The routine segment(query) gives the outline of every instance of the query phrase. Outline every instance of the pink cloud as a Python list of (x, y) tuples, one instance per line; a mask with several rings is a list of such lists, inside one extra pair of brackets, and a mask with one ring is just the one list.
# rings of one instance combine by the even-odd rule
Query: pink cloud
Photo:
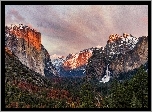
[(148, 17), (146, 16), (147, 17), (143, 17), (139, 20), (143, 22), (141, 23), (148, 24)]
[(20, 15), (19, 12), (14, 9), (10, 10), (6, 15), (5, 18), (5, 22), (8, 24), (21, 24), (19, 23), (23, 24), (21, 23), (26, 23), (25, 20), (25, 18)]

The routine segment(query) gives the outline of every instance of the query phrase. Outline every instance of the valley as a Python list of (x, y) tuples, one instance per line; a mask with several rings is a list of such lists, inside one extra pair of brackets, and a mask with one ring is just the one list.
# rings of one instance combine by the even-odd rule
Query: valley
[(137, 38), (129, 34), (123, 33), (123, 36), (119, 36), (118, 34), (114, 34), (110, 35), (105, 47), (98, 48), (96, 47), (89, 48), (82, 50), (78, 53), (71, 53), (64, 58), (60, 57), (53, 60), (51, 60), (49, 52), (44, 47), (41, 42), (41, 34), (33, 29), (30, 29), (30, 27), (22, 25), (16, 26), (17, 25), (10, 27), (6, 26), (5, 29), (5, 95), (5, 107), (8, 108), (148, 108), (148, 36), (144, 36)]

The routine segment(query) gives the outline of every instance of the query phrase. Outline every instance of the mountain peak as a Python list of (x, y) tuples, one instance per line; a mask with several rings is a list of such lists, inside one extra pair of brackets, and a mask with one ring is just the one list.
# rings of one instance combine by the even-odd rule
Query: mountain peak
[(48, 52), (41, 43), (41, 33), (25, 25), (21, 24), (17, 25), (11, 24), (11, 26), (5, 26), (5, 51), (10, 54), (13, 54), (19, 58), (19, 61), (30, 69), (38, 73), (39, 73), (44, 76), (48, 76), (53, 75), (57, 76), (58, 75), (56, 72), (56, 71), (52, 65), (49, 53)]
[(123, 33), (123, 36), (121, 36), (117, 34), (112, 34), (109, 36), (109, 40), (107, 42), (109, 43), (114, 42), (120, 39), (121, 38), (125, 38), (132, 37), (132, 35), (131, 34)]
[(70, 53), (66, 58), (66, 59), (63, 64), (63, 66), (66, 70), (73, 69), (77, 68), (84, 65), (88, 62), (88, 60), (92, 55), (92, 53), (90, 49), (86, 49), (82, 51), (78, 52), (80, 53), (73, 54), (75, 53)]
[(5, 28), (5, 32), (8, 36), (12, 36), (11, 35), (17, 38), (17, 39), (22, 38), (27, 42), (29, 43), (27, 44), (30, 44), (34, 47), (39, 51), (41, 50), (41, 33), (36, 31), (36, 30), (29, 27), (25, 25), (21, 24), (17, 25), (11, 24), (11, 26), (6, 26)]

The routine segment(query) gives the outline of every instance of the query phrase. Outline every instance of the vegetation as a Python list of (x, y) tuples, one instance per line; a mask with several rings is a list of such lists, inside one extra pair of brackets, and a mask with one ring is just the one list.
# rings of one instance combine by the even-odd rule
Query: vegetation
[(129, 80), (127, 80), (122, 83), (118, 82), (118, 80), (114, 80), (113, 84), (112, 84), (113, 86), (110, 93), (105, 99), (105, 105), (108, 105), (109, 108), (148, 108), (148, 74), (143, 68), (145, 67), (141, 66), (138, 70), (136, 74)]
[(134, 74), (131, 78), (128, 78), (121, 82), (117, 79), (110, 80), (110, 82), (106, 83), (99, 83), (94, 79), (87, 81), (82, 78), (62, 78), (56, 77), (48, 79), (35, 72), (30, 70), (29, 68), (23, 65), (14, 55), (7, 52), (5, 54), (5, 70), (6, 68), (5, 77), (5, 107), (8, 108), (148, 108), (148, 73), (144, 70), (142, 65)]

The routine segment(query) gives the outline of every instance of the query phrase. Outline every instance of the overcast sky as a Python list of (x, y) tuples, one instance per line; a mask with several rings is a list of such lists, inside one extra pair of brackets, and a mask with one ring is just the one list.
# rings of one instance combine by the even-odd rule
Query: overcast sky
[(142, 5), (85, 5), (44, 5), (46, 6), (38, 5), (29, 5), (31, 6), (25, 5), (6, 5), (5, 8), (5, 21), (6, 25), (15, 24), (24, 24), (29, 26), (35, 29), (42, 34), (41, 41), (44, 46), (48, 51), (52, 58), (61, 55), (66, 56), (70, 53), (76, 53), (84, 49), (99, 46), (105, 46), (110, 34), (116, 34), (122, 35), (123, 33), (127, 33), (131, 34), (136, 37), (143, 36), (148, 36), (148, 6)]

